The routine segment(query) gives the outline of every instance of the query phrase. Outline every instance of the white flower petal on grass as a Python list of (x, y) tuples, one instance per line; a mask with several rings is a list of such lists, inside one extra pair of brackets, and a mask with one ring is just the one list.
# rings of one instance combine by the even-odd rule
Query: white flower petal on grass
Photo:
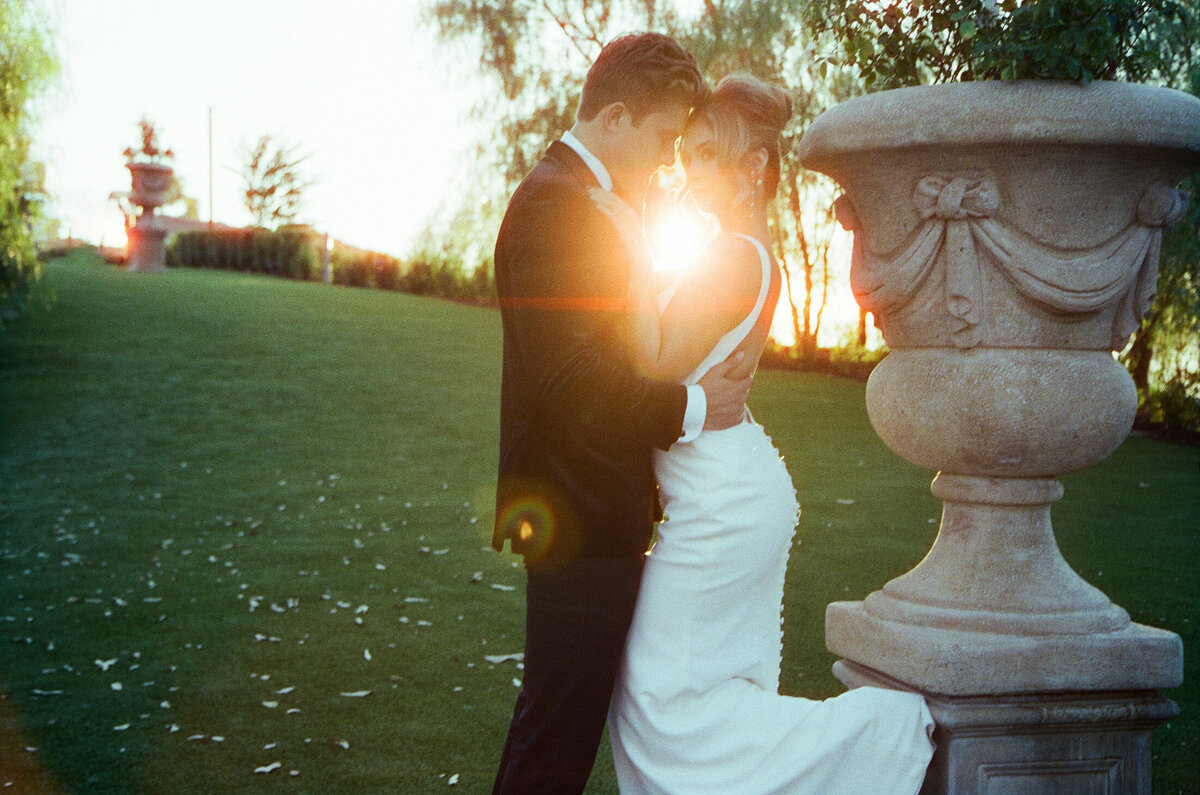
[(266, 765), (255, 768), (254, 773), (257, 774), (267, 774), (279, 769), (283, 766), (280, 761), (276, 761)]
[(835, 501), (840, 505), (846, 505), (846, 506), (855, 504), (855, 500), (846, 498), (839, 498)]
[(295, 686), (290, 686), (288, 687), (281, 688), (275, 691), (275, 693), (280, 695), (287, 694), (292, 692), (296, 689)]
[(216, 735), (211, 736), (211, 741), (215, 743), (219, 743), (224, 742), (225, 738), (224, 736)]
[(372, 658), (371, 654), (369, 650), (370, 649), (364, 649), (363, 653), (364, 659), (369, 662)]
[(115, 691), (122, 691), (123, 687), (122, 683), (118, 681), (119, 682), (111, 682), (111, 689)]
[(102, 672), (106, 671), (119, 660), (117, 658), (113, 658), (108, 660), (102, 660), (98, 659), (94, 660), (94, 664), (100, 668)]
[(522, 680), (518, 678), (513, 678), (512, 681), (513, 686), (518, 688), (522, 686)]
[(516, 590), (515, 586), (511, 586), (502, 584), (495, 583), (491, 585), (491, 588), (497, 590), (507, 592), (515, 591)]
[(263, 707), (270, 709), (274, 709), (278, 707), (279, 703), (278, 701), (267, 701), (265, 700), (261, 702)]
[(125, 731), (129, 729), (131, 724), (127, 723), (121, 724), (113, 727), (113, 731)]
[(522, 662), (524, 659), (524, 653), (509, 653), (511, 654), (489, 655), (485, 655), (484, 659), (489, 663), (498, 664), (510, 661)]
[(353, 691), (341, 692), (340, 695), (347, 698), (362, 698), (373, 694), (373, 690), (367, 689), (369, 690)]
[(447, 779), (447, 786), (456, 786), (459, 780), (459, 774), (455, 773)]
[(477, 583), (482, 582), (484, 576), (482, 571), (477, 571), (471, 576), (470, 581), (472, 583)]

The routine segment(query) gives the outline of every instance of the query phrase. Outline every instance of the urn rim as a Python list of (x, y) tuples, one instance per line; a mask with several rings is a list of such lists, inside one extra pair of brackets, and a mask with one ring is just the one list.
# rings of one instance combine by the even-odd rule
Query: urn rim
[(173, 172), (173, 168), (165, 164), (159, 163), (142, 162), (136, 161), (127, 161), (125, 167), (132, 171), (138, 170), (149, 171)]
[(796, 151), (802, 165), (819, 171), (826, 161), (856, 152), (928, 146), (1008, 145), (1016, 144), (1144, 146), (1186, 151), (1200, 161), (1200, 100), (1176, 89), (1133, 83), (1097, 81), (1088, 84), (1051, 80), (965, 82), (890, 89), (853, 98), (826, 111), (805, 132)]

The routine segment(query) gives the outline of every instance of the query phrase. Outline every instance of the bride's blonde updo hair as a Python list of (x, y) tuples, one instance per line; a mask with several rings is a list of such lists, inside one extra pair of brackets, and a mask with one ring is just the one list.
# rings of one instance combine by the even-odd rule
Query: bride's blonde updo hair
[(717, 160), (722, 166), (737, 168), (747, 152), (761, 148), (767, 151), (767, 163), (762, 176), (762, 201), (770, 201), (775, 195), (780, 178), (780, 135), (792, 115), (792, 98), (781, 86), (768, 83), (748, 74), (738, 73), (728, 75), (721, 80), (710, 97), (693, 111), (688, 124), (698, 120), (708, 121), (712, 126), (717, 149)]

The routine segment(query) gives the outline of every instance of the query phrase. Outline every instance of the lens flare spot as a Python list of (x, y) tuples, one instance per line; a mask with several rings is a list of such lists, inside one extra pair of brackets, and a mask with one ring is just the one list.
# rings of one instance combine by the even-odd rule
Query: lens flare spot
[(534, 497), (526, 497), (515, 500), (506, 507), (502, 515), (502, 523), (506, 536), (512, 540), (514, 551), (524, 553), (527, 558), (536, 557), (546, 550), (554, 538), (556, 531), (556, 524), (553, 512), (545, 501)]

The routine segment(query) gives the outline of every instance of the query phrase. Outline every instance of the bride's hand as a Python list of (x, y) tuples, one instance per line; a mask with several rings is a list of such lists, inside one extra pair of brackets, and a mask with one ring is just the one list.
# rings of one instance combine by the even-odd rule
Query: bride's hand
[(590, 197), (604, 215), (612, 221), (625, 248), (635, 257), (649, 259), (649, 251), (645, 238), (643, 225), (637, 212), (616, 194), (596, 188), (589, 188), (588, 192)]

